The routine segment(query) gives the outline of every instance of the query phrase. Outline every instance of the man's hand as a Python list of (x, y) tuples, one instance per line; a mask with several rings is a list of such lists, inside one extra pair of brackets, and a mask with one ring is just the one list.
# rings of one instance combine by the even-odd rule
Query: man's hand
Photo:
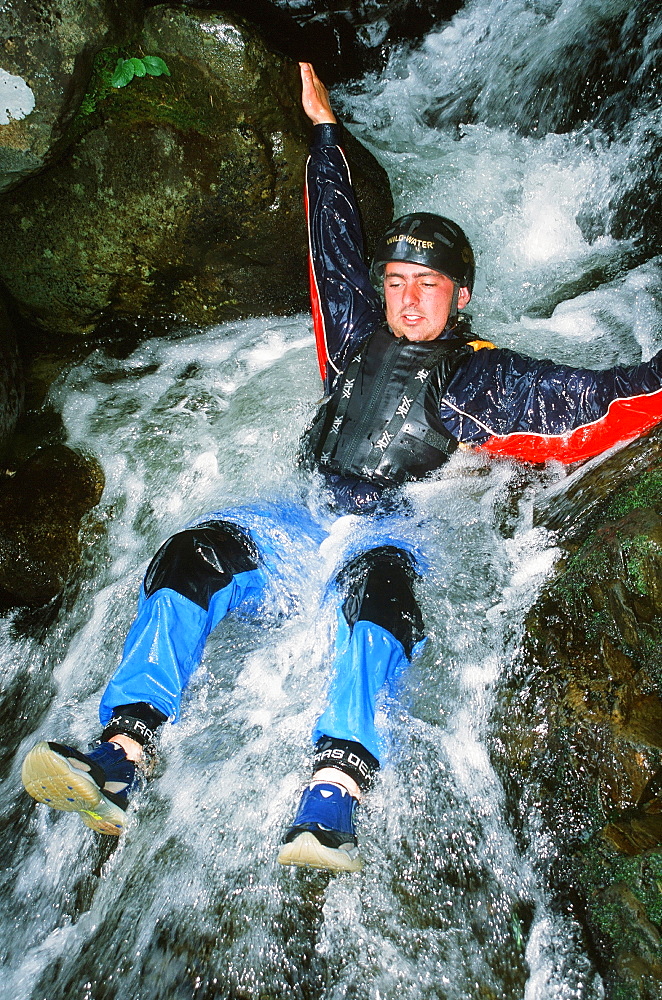
[(314, 124), (331, 123), (336, 123), (337, 120), (331, 108), (328, 91), (315, 72), (311, 63), (301, 62), (300, 67), (302, 82), (302, 105), (306, 114)]

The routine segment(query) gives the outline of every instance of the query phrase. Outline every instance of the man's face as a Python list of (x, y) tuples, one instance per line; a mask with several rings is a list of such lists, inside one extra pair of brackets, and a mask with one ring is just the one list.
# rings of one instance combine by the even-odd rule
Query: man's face
[[(451, 309), (454, 285), (450, 279), (438, 272), (419, 264), (398, 261), (387, 263), (384, 275), (384, 293), (387, 323), (397, 337), (405, 337), (411, 341), (427, 341), (436, 339), (445, 328)], [(467, 287), (459, 289), (458, 308), (464, 308), (471, 297)]]

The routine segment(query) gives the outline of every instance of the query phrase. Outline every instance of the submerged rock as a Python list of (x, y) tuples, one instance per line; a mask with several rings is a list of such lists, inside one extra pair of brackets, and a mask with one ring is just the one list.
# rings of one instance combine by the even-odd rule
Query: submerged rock
[(636, 1000), (656, 996), (662, 982), (660, 883), (662, 876), (662, 704), (662, 430), (657, 430), (576, 476), (564, 489), (538, 503), (537, 521), (557, 530), (568, 555), (528, 615), (523, 649), (499, 698), (494, 756), (526, 838), (529, 821), (541, 814), (555, 846), (547, 875), (558, 897), (573, 901), (598, 956), (610, 998), (624, 996)]
[(12, 475), (0, 479), (0, 599), (4, 605), (41, 605), (60, 594), (80, 559), (79, 527), (81, 519), (100, 499), (104, 483), (103, 471), (93, 459), (81, 455), (62, 445), (56, 445), (37, 452)]
[(139, 0), (42, 0), (38, 4), (27, 0), (6, 0), (0, 7), (0, 192), (10, 188), (42, 168), (55, 155), (70, 120), (77, 110), (89, 82), (94, 54), (105, 45), (115, 44), (123, 38), (141, 4)]
[[(309, 139), (309, 124), (300, 107), (300, 84), (296, 65), (273, 52), (248, 24), (235, 17), (165, 5), (148, 10), (142, 32), (122, 54), (159, 56), (171, 74), (137, 76), (121, 89), (110, 86), (118, 51), (106, 51), (97, 58), (94, 79), (69, 132), (70, 149), (57, 164), (0, 201), (0, 272), (22, 315), (51, 335), (87, 336), (117, 318), (176, 316), (191, 323), (205, 325), (239, 317), (307, 308), (306, 254), (307, 244), (302, 204), (303, 174)], [(392, 204), (387, 177), (373, 158), (348, 135), (346, 145), (369, 233), (382, 230), (391, 217)]]

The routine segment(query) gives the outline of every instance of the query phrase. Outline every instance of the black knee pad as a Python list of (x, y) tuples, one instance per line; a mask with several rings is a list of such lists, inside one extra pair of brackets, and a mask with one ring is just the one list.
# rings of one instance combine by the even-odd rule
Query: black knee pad
[(257, 550), (249, 536), (233, 524), (221, 521), (205, 523), (178, 533), (168, 539), (155, 555), (146, 572), (144, 583), (145, 594), (148, 598), (159, 589), (168, 588), (175, 591), (207, 610), (212, 596), (229, 584), (235, 574), (257, 568), (258, 564)]
[(416, 575), (411, 557), (404, 551), (392, 546), (384, 546), (365, 552), (348, 564), (339, 574), (338, 583), (346, 595), (341, 609), (350, 627), (360, 620), (369, 621), (387, 630), (402, 643), (407, 655), (411, 655), (414, 645), (424, 637), (424, 623), (413, 589)]

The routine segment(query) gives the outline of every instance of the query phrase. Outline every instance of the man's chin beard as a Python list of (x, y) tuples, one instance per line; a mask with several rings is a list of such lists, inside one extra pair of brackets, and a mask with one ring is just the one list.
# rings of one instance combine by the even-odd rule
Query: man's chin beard
[(420, 330), (422, 325), (416, 324), (412, 327), (407, 324), (403, 324), (399, 319), (391, 328), (395, 335), (401, 337), (407, 337), (411, 333)]
[(414, 341), (417, 341), (421, 339), (433, 339), (441, 333), (441, 329), (433, 338), (428, 337), (429, 332), (429, 328), (422, 329), (419, 325), (413, 328), (405, 327), (400, 327), (399, 324), (397, 328), (390, 327), (393, 333), (397, 338), (403, 338)]
[(417, 324), (412, 328), (406, 325), (402, 325), (400, 321), (401, 317), (399, 317), (394, 324), (390, 323), (387, 317), (387, 324), (394, 335), (398, 338), (405, 338), (411, 340), (421, 340), (419, 332), (423, 332), (423, 339), (435, 339), (441, 335), (448, 325), (448, 317), (445, 324), (441, 326), (434, 332), (430, 331), (430, 323), (425, 323), (425, 330), (422, 330), (421, 324)]

